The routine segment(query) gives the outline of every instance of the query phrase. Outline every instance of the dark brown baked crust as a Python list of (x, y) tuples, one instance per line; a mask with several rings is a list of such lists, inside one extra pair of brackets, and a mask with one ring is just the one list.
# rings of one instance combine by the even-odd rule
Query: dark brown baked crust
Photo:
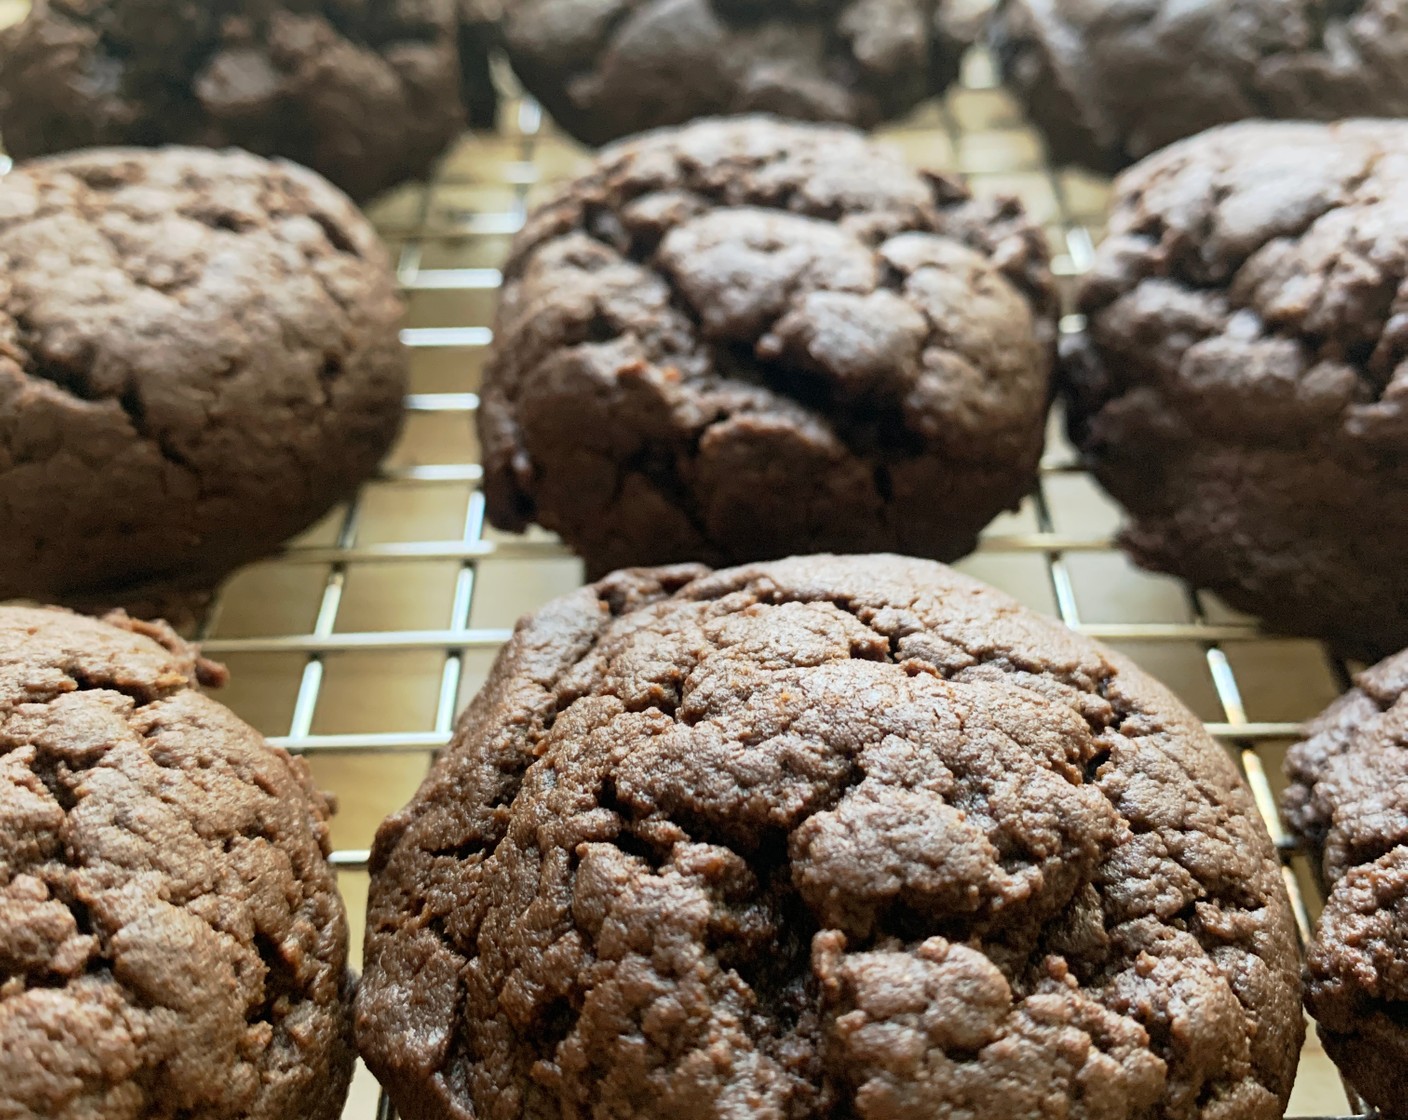
[(1408, 82), (1403, 73), (1408, 19), (1399, 0), (1192, 0), (1151, 0), (1133, 5), (1120, 0), (1000, 0), (992, 26), (993, 45), (1006, 83), (1023, 102), (1055, 160), (1111, 173), (1169, 144), (1218, 125), (1254, 118), (1332, 121), (1352, 116), (1408, 116)]
[(1408, 653), (1402, 653), (1357, 676), (1354, 688), (1307, 728), (1306, 739), (1289, 751), (1284, 811), (1293, 829), (1320, 854), (1330, 894), (1308, 955), (1306, 1006), (1316, 1018), (1322, 1043), (1352, 1086), (1386, 1118), (1408, 1116), (1408, 879)]
[(891, 550), (946, 560), (964, 555), (993, 516), (1018, 502), (1033, 485), (1043, 440), (1056, 303), (1043, 235), (1014, 201), (977, 202), (957, 180), (916, 172), (851, 130), (755, 117), (702, 122), (617, 145), (533, 214), (511, 253), (479, 417), (489, 515), (498, 527), (519, 531), (535, 520), (561, 534), (596, 575), (625, 565), (699, 561), (717, 564), (828, 550)]
[(1408, 305), (1401, 290), (1408, 272), (1408, 124), (1352, 121), (1343, 125), (1246, 124), (1215, 131), (1154, 156), (1119, 179), (1110, 230), (1078, 298), (1089, 324), (1065, 362), (1074, 432), (1100, 480), (1134, 517), (1123, 542), (1141, 564), (1185, 577), (1281, 630), (1328, 639), (1349, 653), (1381, 655), (1408, 644), (1408, 428)]
[(309, 771), (199, 691), (196, 682), (220, 676), (164, 627), (23, 608), (0, 608), (0, 1115), (68, 1120), (336, 1120), (345, 1097), (353, 1062), (346, 920), (327, 857), (329, 805), (313, 786)]
[(0, 134), (13, 157), (26, 158), (91, 146), (184, 144), (212, 147), (236, 146), (267, 156), (283, 156), (319, 171), (361, 202), (405, 180), (423, 177), (467, 122), (492, 122), (495, 92), (487, 79), (487, 50), (467, 18), (457, 42), (456, 0), (223, 0), (222, 4), (185, 0), (36, 0), (26, 21), (0, 34)]
[(955, 80), (963, 45), (945, 19), (947, 0), (514, 0), (505, 11), (504, 34), (509, 57), (519, 78), (567, 132), (586, 143), (599, 144), (635, 133), (707, 116), (765, 112), (803, 120), (832, 121), (867, 128), (902, 115)]
[(347, 199), (309, 171), (241, 153), (128, 149), (85, 152), (22, 165), (0, 181), (0, 597), (118, 605), (147, 601), (154, 586), (208, 589), (223, 576), (311, 524), (372, 472), (398, 431), (406, 367), (392, 276), (375, 233)]
[(359, 1047), (408, 1120), (534, 1120), (581, 1114), (631, 1118), (770, 1116), (795, 1120), (986, 1115), (1097, 1118), (1280, 1118), (1303, 1036), (1294, 930), (1274, 848), (1231, 762), (1173, 696), (1131, 665), (986, 587), (931, 562), (878, 556), (802, 558), (712, 574), (697, 567), (619, 573), (524, 620), (415, 801), (383, 825), (375, 846), (364, 977), (357, 1012)]

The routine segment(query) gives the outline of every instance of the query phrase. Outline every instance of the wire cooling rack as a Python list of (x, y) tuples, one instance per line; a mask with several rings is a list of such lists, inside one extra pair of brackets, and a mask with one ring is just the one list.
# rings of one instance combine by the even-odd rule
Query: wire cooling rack
[[(467, 137), (426, 185), (403, 190), (372, 212), (392, 252), (410, 313), (404, 338), (414, 354), (406, 433), (398, 450), (362, 494), (279, 555), (238, 575), (217, 598), (198, 631), (208, 653), (229, 663), (234, 675), (224, 700), (278, 744), (309, 758), (320, 781), (339, 797), (335, 858), (359, 948), (365, 909), (367, 848), (378, 821), (409, 798), (519, 615), (580, 584), (580, 565), (546, 534), (504, 538), (486, 526), (472, 421), (502, 263), (512, 236), (545, 186), (571, 173), (584, 153), (554, 131), (533, 102), (509, 96), (496, 134)], [(1275, 813), (1283, 757), (1298, 728), (1347, 685), (1350, 669), (1311, 643), (1269, 638), (1244, 619), (1172, 581), (1136, 572), (1111, 544), (1119, 514), (1080, 470), (1055, 425), (1039, 488), (1018, 513), (998, 519), (963, 568), (1135, 658), (1182, 696), (1238, 761), (1278, 846), (1302, 938), (1319, 915), (1316, 876)], [(1105, 183), (1052, 169), (1011, 99), (997, 86), (988, 57), (976, 51), (957, 89), (882, 135), (917, 164), (961, 172), (979, 194), (1016, 194), (1049, 230), (1058, 275), (1066, 286), (1088, 268), (1109, 192)], [(1291, 1116), (1345, 1116), (1358, 1110), (1311, 1035), (1291, 1106)], [(391, 1120), (394, 1111), (360, 1069), (345, 1118)], [(0, 25), (21, 10), (15, 0), (0, 0)]]

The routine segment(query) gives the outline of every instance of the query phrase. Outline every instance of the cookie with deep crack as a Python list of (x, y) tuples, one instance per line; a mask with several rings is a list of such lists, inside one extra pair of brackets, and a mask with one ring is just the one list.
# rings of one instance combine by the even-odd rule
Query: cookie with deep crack
[(141, 603), (167, 587), (200, 591), (307, 527), (372, 473), (400, 425), (406, 361), (398, 335), (400, 307), (385, 254), (371, 227), (346, 198), (310, 171), (244, 154), (185, 149), (82, 152), (21, 165), (0, 184), (0, 596), (109, 606)]
[(1048, 403), (1056, 301), (1043, 234), (1014, 200), (978, 201), (955, 178), (917, 172), (852, 130), (755, 117), (701, 122), (613, 146), (532, 215), (511, 251), (479, 415), (490, 520), (519, 532), (534, 520), (562, 535), (596, 574), (633, 564), (748, 561), (810, 552), (885, 549), (950, 561), (972, 550), (982, 527), (1027, 494), (1035, 481)]
[(1294, 927), (1275, 849), (1233, 764), (1180, 702), (1130, 663), (991, 589), (929, 561), (872, 556), (802, 558), (714, 573), (696, 566), (623, 572), (557, 601), (521, 623), (414, 802), (383, 824), (375, 844), (364, 976), (356, 1008), (360, 1050), (409, 1120), (536, 1120), (588, 1113), (630, 1118), (771, 1116), (803, 1120), (965, 1116), (1277, 1120), (1290, 1092), (1303, 1032)]
[(281, 156), (313, 168), (362, 202), (403, 181), (422, 178), (467, 124), (492, 125), (496, 98), (488, 70), (488, 20), (478, 13), (485, 0), (320, 0), (288, 4), (246, 0), (216, 4), (178, 0), (35, 0), (26, 21), (0, 34), (0, 134), (13, 157), (26, 158), (93, 146), (182, 144), (215, 147), (235, 146), (267, 156)]
[(1323, 877), (1331, 890), (1308, 954), (1305, 1000), (1326, 1050), (1361, 1097), (1388, 1118), (1408, 1114), (1408, 886), (1408, 662), (1408, 653), (1400, 653), (1356, 677), (1355, 687), (1306, 729), (1306, 739), (1292, 748), (1287, 759), (1288, 788), (1282, 802), (1290, 825), (1322, 858)]
[(1403, 77), (1408, 28), (1401, 0), (1368, 0), (1347, 4), (1326, 0), (1154, 0), (1131, 4), (1117, 0), (1001, 0), (992, 27), (993, 46), (1005, 81), (1044, 136), (1053, 159), (1111, 173), (1171, 143), (1219, 125), (1255, 118), (1331, 121), (1353, 116), (1408, 116), (1408, 84)]
[(515, 73), (568, 133), (588, 144), (599, 144), (635, 133), (709, 116), (765, 112), (804, 120), (831, 121), (867, 128), (903, 115), (931, 95), (940, 93), (956, 78), (970, 12), (950, 21), (952, 11), (966, 6), (945, 0), (536, 0), (513, 0), (504, 14), (504, 39)]
[(1408, 436), (1408, 124), (1364, 121), (1333, 125), (1262, 123), (1233, 125), (1175, 145), (1119, 179), (1110, 230), (1078, 295), (1088, 325), (1065, 364), (1074, 434), (1102, 484), (1125, 506), (1132, 519), (1123, 543), (1142, 565), (1186, 578), (1280, 630), (1329, 640), (1349, 654), (1380, 657), (1408, 643)]
[(61, 611), (0, 607), (0, 1115), (65, 1120), (336, 1120), (345, 1097), (353, 1065), (346, 919), (327, 857), (329, 804), (315, 789), (306, 764), (268, 746), (256, 732), (198, 689), (222, 675), (162, 626), (90, 619)]

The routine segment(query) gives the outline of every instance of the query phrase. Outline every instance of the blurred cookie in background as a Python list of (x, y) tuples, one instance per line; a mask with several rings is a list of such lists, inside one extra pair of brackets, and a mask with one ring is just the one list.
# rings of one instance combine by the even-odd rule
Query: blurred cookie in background
[(951, 0), (637, 0), (515, 0), (505, 11), (504, 34), (509, 56), (522, 83), (572, 136), (592, 146), (659, 126), (682, 124), (697, 117), (762, 112), (800, 119), (839, 122), (867, 128), (902, 115), (955, 80), (963, 46), (959, 28), (973, 29), (970, 0), (962, 4), (957, 28), (949, 25)]
[(1046, 140), (1052, 159), (1110, 174), (1171, 143), (1217, 125), (1253, 118), (1333, 120), (1351, 116), (1408, 116), (1408, 8), (1399, 0), (1372, 0), (1348, 4), (1325, 0), (1012, 0), (999, 0), (992, 41), (1004, 78)]
[[(402, 182), (423, 177), (469, 122), (480, 126), (494, 120), (493, 87), (487, 80), (487, 17), (469, 0), (457, 19), (456, 0), (317, 0), (305, 3), (268, 3), (245, 0), (217, 5), (183, 0), (97, 0), (79, 5), (36, 0), (27, 19), (0, 34), (0, 141), (18, 159), (93, 146), (182, 144), (213, 147), (235, 146), (309, 165), (361, 203)], [(461, 45), (474, 57), (461, 60)]]

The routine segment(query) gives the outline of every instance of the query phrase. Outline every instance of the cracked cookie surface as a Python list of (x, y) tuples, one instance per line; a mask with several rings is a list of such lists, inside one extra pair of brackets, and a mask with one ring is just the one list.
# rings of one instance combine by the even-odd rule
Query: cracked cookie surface
[(696, 561), (726, 563), (826, 550), (890, 549), (949, 561), (971, 551), (981, 528), (1031, 490), (1043, 442), (1056, 304), (1043, 235), (1013, 200), (977, 201), (956, 180), (912, 171), (895, 155), (849, 130), (757, 117), (699, 123), (617, 145), (530, 217), (511, 254), (478, 416), (490, 519), (517, 532), (534, 520), (561, 534), (596, 574), (632, 564)]
[(492, 124), (495, 103), (487, 66), (488, 45), (468, 7), (460, 21), (455, 0), (313, 0), (280, 4), (257, 0), (82, 0), (34, 0), (28, 19), (0, 34), (0, 132), (11, 155), (20, 159), (94, 146), (184, 144), (217, 148), (235, 146), (266, 156), (285, 157), (317, 170), (361, 202), (403, 181), (422, 177), (467, 124)]
[(942, 91), (956, 78), (963, 44), (946, 18), (954, 5), (947, 0), (516, 0), (505, 9), (504, 40), (516, 73), (565, 130), (586, 143), (600, 144), (631, 134), (707, 116), (765, 112), (799, 119), (837, 122), (867, 128), (902, 115), (927, 98)]
[(73, 1120), (336, 1120), (345, 1097), (353, 1063), (346, 921), (327, 856), (329, 805), (312, 785), (310, 772), (197, 689), (221, 676), (163, 626), (97, 620), (52, 610), (0, 608), (0, 1116)]
[(1189, 579), (1280, 630), (1325, 639), (1356, 656), (1383, 656), (1408, 644), (1408, 582), (1401, 560), (1408, 543), (1408, 133), (1404, 123), (1364, 121), (1333, 125), (1275, 123), (1233, 125), (1174, 146), (1120, 178), (1110, 228), (1078, 297), (1088, 326), (1063, 363), (1074, 434), (1099, 479), (1132, 516), (1122, 542), (1142, 565)]
[(842, 1118), (1279, 1118), (1290, 1090), (1303, 1032), (1294, 930), (1275, 851), (1233, 764), (1175, 698), (1131, 665), (985, 586), (928, 561), (876, 556), (802, 558), (714, 573), (696, 566), (617, 573), (524, 619), (414, 802), (384, 823), (376, 842), (357, 1035), (364, 1056), (410, 1120), (531, 1120), (560, 1116)]
[(1385, 1117), (1408, 1115), (1408, 850), (1408, 653), (1401, 653), (1355, 677), (1355, 687), (1306, 729), (1306, 739), (1292, 748), (1287, 759), (1288, 788), (1282, 802), (1293, 829), (1319, 853), (1330, 894), (1308, 954), (1305, 1005), (1316, 1018), (1322, 1042), (1351, 1085)]
[(398, 335), (400, 308), (384, 253), (370, 225), (343, 196), (309, 171), (245, 154), (183, 149), (111, 149), (33, 161), (0, 179), (0, 526), (0, 596), (113, 606), (139, 602), (152, 587), (207, 590), (239, 564), (257, 558), (312, 523), (372, 472), (399, 429), (406, 361)]
[(1332, 120), (1358, 116), (1408, 116), (1408, 82), (1403, 78), (1408, 14), (1399, 0), (1191, 0), (1002, 0), (993, 25), (993, 43), (1004, 78), (1044, 136), (1053, 159), (1112, 173), (1178, 140), (1220, 125), (1247, 119)]

